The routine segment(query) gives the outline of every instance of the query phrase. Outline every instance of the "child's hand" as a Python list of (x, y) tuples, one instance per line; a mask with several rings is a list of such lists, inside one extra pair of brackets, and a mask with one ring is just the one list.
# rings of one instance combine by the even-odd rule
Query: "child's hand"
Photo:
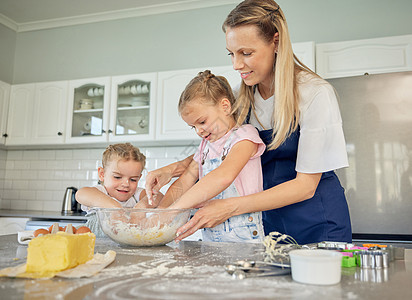
[(153, 195), (151, 204), (150, 205), (149, 199), (146, 193), (144, 192), (143, 191), (141, 197), (139, 201), (134, 207), (135, 208), (157, 208), (160, 202), (163, 197), (163, 194), (159, 193), (155, 195)]

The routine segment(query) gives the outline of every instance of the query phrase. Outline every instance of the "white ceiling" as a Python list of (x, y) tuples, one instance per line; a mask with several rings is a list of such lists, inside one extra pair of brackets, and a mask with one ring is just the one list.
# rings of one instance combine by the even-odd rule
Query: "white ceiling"
[(16, 31), (26, 31), (85, 23), (116, 19), (137, 16), (200, 8), (230, 4), (240, 2), (240, 0), (0, 0), (0, 23)]

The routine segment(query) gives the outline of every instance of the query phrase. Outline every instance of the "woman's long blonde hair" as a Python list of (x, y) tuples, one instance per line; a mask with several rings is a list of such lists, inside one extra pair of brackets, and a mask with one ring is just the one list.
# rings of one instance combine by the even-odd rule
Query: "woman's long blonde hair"
[[(261, 38), (268, 42), (272, 42), (276, 33), (280, 34), (277, 52), (273, 68), (274, 72), (273, 84), (275, 97), (275, 102), (273, 114), (273, 138), (268, 147), (269, 151), (275, 149), (281, 145), (291, 133), (297, 129), (300, 115), (299, 106), (300, 97), (298, 89), (297, 78), (297, 74), (302, 71), (313, 73), (310, 69), (297, 59), (293, 52), (285, 16), (277, 3), (272, 0), (245, 0), (229, 13), (222, 27), (226, 34), (226, 28), (233, 28), (248, 25), (253, 25), (257, 27)], [(233, 108), (237, 116), (237, 124), (240, 125), (244, 123), (251, 108), (254, 109), (254, 86), (248, 86), (242, 82), (238, 98)]]

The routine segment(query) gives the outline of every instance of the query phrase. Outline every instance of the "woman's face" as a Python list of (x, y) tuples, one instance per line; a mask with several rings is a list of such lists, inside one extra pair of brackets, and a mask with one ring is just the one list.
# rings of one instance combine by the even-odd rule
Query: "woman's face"
[(234, 69), (240, 72), (241, 77), (246, 85), (251, 86), (257, 84), (270, 87), (274, 73), (273, 74), (273, 69), (275, 57), (275, 51), (277, 48), (277, 34), (269, 44), (259, 36), (258, 29), (255, 25), (245, 25), (233, 28), (230, 27), (226, 28), (226, 46), (231, 56)]

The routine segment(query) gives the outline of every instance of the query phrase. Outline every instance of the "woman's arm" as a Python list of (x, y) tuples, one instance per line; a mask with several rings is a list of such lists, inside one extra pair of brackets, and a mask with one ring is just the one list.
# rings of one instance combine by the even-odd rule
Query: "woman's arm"
[(170, 182), (173, 177), (178, 177), (182, 175), (193, 159), (193, 155), (192, 155), (182, 160), (152, 171), (147, 174), (146, 179), (145, 189), (150, 203), (153, 201), (153, 197), (157, 195), (162, 187)]
[(205, 206), (198, 210), (188, 223), (178, 229), (176, 241), (179, 241), (192, 234), (199, 229), (209, 227), (213, 227), (225, 221), (232, 216), (248, 213), (268, 210), (282, 207), (312, 198), (319, 183), (322, 173), (313, 174), (297, 173), (296, 179), (291, 180), (283, 183), (264, 191), (250, 195), (239, 197), (215, 200), (208, 202)]
[(257, 151), (258, 145), (248, 140), (242, 140), (234, 145), (225, 159), (219, 167), (209, 173), (200, 180), (172, 205), (171, 208), (186, 208), (197, 207), (214, 197), (230, 186), (230, 185), (236, 178), (240, 172), (249, 160)]
[(83, 187), (76, 192), (75, 197), (77, 201), (78, 202), (86, 206), (91, 207), (114, 208), (121, 207), (120, 203), (119, 203), (113, 199), (109, 196), (98, 190), (97, 188), (93, 187)]
[(184, 172), (170, 187), (166, 193), (158, 207), (163, 208), (169, 207), (171, 205), (181, 196), (195, 184), (199, 177), (199, 170), (198, 163), (192, 159), (191, 163), (189, 165)]

